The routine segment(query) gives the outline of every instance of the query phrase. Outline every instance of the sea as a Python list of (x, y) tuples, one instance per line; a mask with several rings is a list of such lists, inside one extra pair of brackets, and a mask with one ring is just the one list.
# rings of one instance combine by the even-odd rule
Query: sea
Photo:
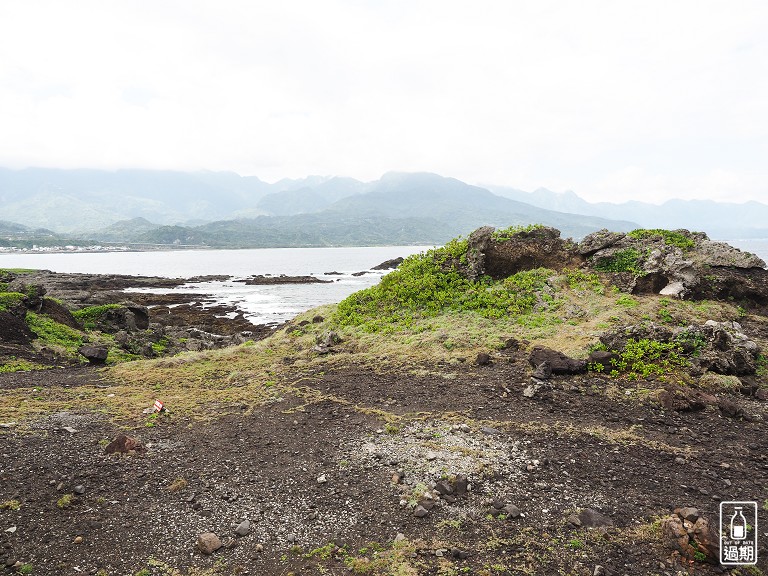
[[(373, 267), (385, 261), (427, 251), (431, 246), (383, 246), (376, 247), (290, 248), (226, 250), (182, 250), (139, 252), (29, 253), (14, 253), (0, 254), (0, 268), (28, 268), (70, 273), (119, 274), (181, 278), (214, 275), (231, 276), (229, 280), (189, 282), (172, 289), (145, 289), (152, 292), (183, 292), (207, 295), (213, 302), (234, 306), (255, 324), (282, 323), (309, 309), (325, 304), (339, 302), (354, 292), (375, 285), (387, 271), (372, 271)], [(252, 286), (234, 281), (258, 274), (267, 275), (311, 275), (331, 283), (287, 284)], [(768, 239), (735, 239), (724, 241), (738, 248), (756, 254), (768, 263)]]
[[(189, 282), (173, 289), (145, 289), (139, 290), (158, 293), (179, 292), (207, 295), (216, 304), (233, 305), (255, 324), (271, 324), (284, 322), (307, 310), (320, 305), (339, 302), (354, 292), (375, 285), (387, 271), (370, 270), (385, 261), (426, 251), (431, 246), (384, 246), (377, 247), (289, 248), (222, 250), (184, 250), (133, 252), (14, 253), (0, 254), (0, 268), (25, 268), (67, 273), (120, 274), (188, 279), (201, 276), (231, 276), (229, 280)], [(331, 283), (249, 285), (234, 281), (255, 275), (281, 275), (293, 276), (310, 275)]]

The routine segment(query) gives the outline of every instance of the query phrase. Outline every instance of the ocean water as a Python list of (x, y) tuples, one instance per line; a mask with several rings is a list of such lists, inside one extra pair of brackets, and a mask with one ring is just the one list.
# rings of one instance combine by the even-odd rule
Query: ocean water
[[(361, 276), (352, 276), (357, 272), (366, 271), (386, 260), (418, 253), (431, 248), (424, 246), (388, 246), (382, 247), (305, 248), (230, 250), (200, 250), (137, 252), (84, 253), (0, 254), (0, 268), (29, 268), (71, 273), (121, 274), (181, 278), (210, 275), (227, 275), (233, 278), (227, 281), (190, 282), (173, 289), (146, 290), (159, 293), (170, 292), (200, 293), (212, 296), (216, 303), (235, 305), (252, 323), (261, 324), (287, 321), (306, 310), (324, 304), (339, 302), (352, 293), (377, 283), (386, 272), (371, 271)], [(333, 283), (293, 284), (250, 286), (232, 280), (258, 274), (311, 275)], [(327, 272), (339, 272), (335, 275), (326, 275)]]

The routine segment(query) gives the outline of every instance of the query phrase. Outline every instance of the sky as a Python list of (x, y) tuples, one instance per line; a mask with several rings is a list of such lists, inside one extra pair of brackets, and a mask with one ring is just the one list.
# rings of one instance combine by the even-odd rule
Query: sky
[(349, 176), (370, 182), (388, 171), (430, 171), (475, 184), (503, 185), (521, 189), (572, 190), (589, 201), (643, 200), (657, 203), (673, 197), (768, 202), (768, 2), (761, 0), (581, 0), (389, 1), (299, 0), (148, 0), (1, 0), (0, 5), (0, 167), (125, 168), (232, 171), (270, 181), (313, 174)]

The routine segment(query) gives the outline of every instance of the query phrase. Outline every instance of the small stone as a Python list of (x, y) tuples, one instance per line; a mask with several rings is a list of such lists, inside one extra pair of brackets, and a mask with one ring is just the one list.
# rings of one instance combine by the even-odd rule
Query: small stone
[(414, 516), (421, 518), (426, 517), (429, 512), (426, 508), (421, 505), (418, 505), (414, 510)]
[(541, 380), (545, 380), (549, 378), (552, 374), (552, 369), (551, 365), (548, 361), (544, 361), (538, 365), (532, 373), (532, 377)]
[(425, 456), (425, 459), (428, 461), (432, 461), (436, 459), (438, 455), (434, 452), (432, 451), (428, 451)]
[(404, 476), (399, 472), (395, 472), (392, 476), (391, 480), (393, 484), (399, 484)]
[(289, 544), (295, 544), (298, 539), (296, 534), (292, 533), (287, 535), (287, 540)]
[(504, 514), (509, 518), (517, 518), (522, 514), (519, 508), (513, 504), (507, 504), (502, 509)]
[(484, 434), (485, 435), (495, 435), (500, 434), (498, 430), (494, 428), (486, 426), (484, 426), (480, 428), (480, 432)]
[(593, 572), (593, 576), (606, 576), (606, 571), (604, 567), (599, 565), (596, 565)]
[(541, 387), (537, 384), (532, 384), (528, 386), (523, 390), (523, 396), (527, 398), (533, 398)]
[(455, 548), (455, 547), (451, 549), (451, 554), (454, 558), (461, 559), (465, 559), (469, 557), (469, 552), (464, 550), (459, 549), (460, 548)]
[(322, 484), (323, 484), (327, 482), (327, 478), (325, 474), (323, 474), (317, 477), (317, 483)]
[(85, 487), (82, 485), (78, 485), (73, 488), (73, 492), (78, 495), (81, 495), (85, 493)]
[(397, 534), (394, 540), (396, 542), (401, 542), (406, 540), (406, 536), (402, 533), (397, 533)]
[(15, 526), (13, 526), (5, 530), (5, 532), (10, 533), (14, 533), (17, 531), (17, 527)]
[(693, 507), (684, 507), (675, 510), (675, 513), (683, 519), (688, 521), (692, 523), (696, 522), (700, 516), (700, 512), (697, 508)]
[(482, 352), (477, 354), (476, 361), (477, 365), (481, 366), (485, 366), (490, 364), (491, 360), (489, 354)]
[(67, 426), (64, 426), (62, 429), (70, 433), (70, 434), (74, 434), (78, 432), (75, 428)]
[(448, 495), (453, 493), (453, 489), (448, 481), (444, 480), (440, 480), (442, 481), (437, 482), (434, 489), (442, 495)]
[(236, 535), (241, 536), (245, 536), (250, 533), (251, 527), (250, 521), (246, 519), (237, 526), (234, 531)]
[(83, 538), (82, 536), (78, 536), (74, 539), (73, 543), (78, 544), (79, 544), (83, 542)]
[(209, 532), (198, 535), (197, 546), (198, 550), (204, 554), (209, 555), (222, 547), (222, 542), (216, 534)]
[(259, 544), (256, 545), (255, 550), (255, 551), (259, 553), (263, 552), (263, 545), (259, 543)]
[(455, 477), (454, 488), (454, 493), (457, 495), (462, 495), (466, 494), (468, 486), (468, 480), (466, 476), (459, 474)]
[(681, 457), (676, 457), (675, 460), (675, 464), (681, 465), (685, 465), (686, 463), (686, 462), (685, 458)]

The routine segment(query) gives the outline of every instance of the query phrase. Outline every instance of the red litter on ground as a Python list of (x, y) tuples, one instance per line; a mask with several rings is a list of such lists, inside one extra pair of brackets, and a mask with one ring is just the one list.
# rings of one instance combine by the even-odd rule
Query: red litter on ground
[(156, 412), (162, 412), (164, 409), (164, 403), (157, 399), (154, 403), (154, 407)]

